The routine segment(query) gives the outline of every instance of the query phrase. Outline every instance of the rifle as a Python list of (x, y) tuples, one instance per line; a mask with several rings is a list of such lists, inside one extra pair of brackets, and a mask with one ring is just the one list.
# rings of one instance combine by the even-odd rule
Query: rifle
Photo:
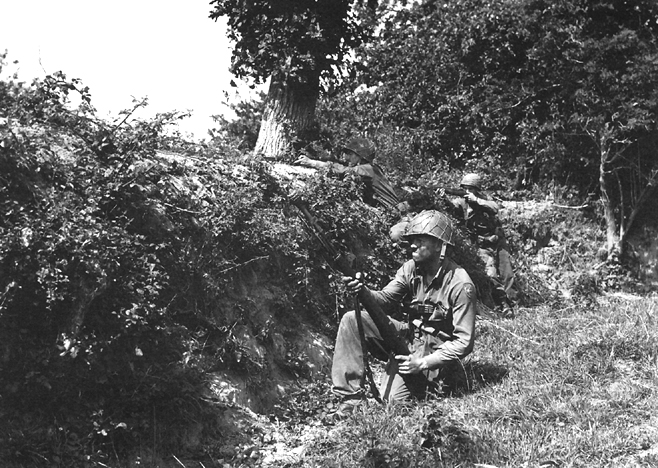
[[(352, 266), (350, 260), (339, 252), (327, 238), (317, 220), (310, 211), (306, 202), (299, 195), (292, 195), (290, 198), (291, 202), (297, 207), (304, 220), (321, 244), (324, 250), (323, 255), (330, 266), (344, 275), (351, 277), (356, 278), (356, 272)], [(399, 336), (397, 330), (386, 313), (370, 294), (368, 294), (362, 289), (358, 295), (358, 299), (370, 316), (377, 328), (383, 340), (396, 355), (407, 355), (411, 354), (407, 343), (403, 338)]]
[(468, 193), (465, 189), (461, 188), (449, 187), (441, 187), (436, 190), (436, 192), (439, 196), (450, 195), (454, 196), (463, 197)]

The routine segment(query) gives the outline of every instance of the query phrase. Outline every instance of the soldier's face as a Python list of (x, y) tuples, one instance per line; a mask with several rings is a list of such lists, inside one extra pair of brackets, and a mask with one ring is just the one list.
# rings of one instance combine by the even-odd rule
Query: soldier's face
[(343, 151), (342, 156), (342, 160), (347, 164), (350, 166), (354, 166), (358, 165), (361, 161), (361, 160), (360, 156), (355, 153), (351, 151)]
[(442, 242), (432, 236), (426, 235), (418, 235), (408, 237), (410, 249), (412, 253), (412, 257), (416, 264), (428, 264), (434, 261), (438, 261), (440, 257)]

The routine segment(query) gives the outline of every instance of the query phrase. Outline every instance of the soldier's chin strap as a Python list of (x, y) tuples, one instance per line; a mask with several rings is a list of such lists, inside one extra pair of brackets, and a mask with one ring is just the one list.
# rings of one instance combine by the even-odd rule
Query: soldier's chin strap
[(440, 256), (440, 261), (443, 261), (446, 255), (447, 245), (447, 243), (442, 241), (442, 244)]

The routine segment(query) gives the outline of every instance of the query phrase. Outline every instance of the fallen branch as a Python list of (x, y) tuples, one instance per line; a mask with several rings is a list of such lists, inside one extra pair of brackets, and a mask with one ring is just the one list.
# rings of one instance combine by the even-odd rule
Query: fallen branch
[(603, 296), (608, 297), (613, 297), (620, 298), (626, 300), (630, 300), (637, 301), (643, 299), (643, 297), (641, 296), (636, 295), (627, 293), (619, 292), (607, 293), (609, 292), (604, 292)]
[(532, 343), (538, 346), (541, 346), (541, 343), (535, 341), (521, 336), (514, 333), (507, 329), (496, 324), (490, 320), (482, 318), (480, 318), (480, 321), (484, 322), (513, 336), (518, 339)]
[(578, 210), (587, 208), (591, 205), (589, 203), (585, 203), (585, 204), (579, 206), (561, 205), (553, 203), (553, 206), (558, 207), (556, 208), (573, 209)]
[(189, 210), (182, 208), (178, 207), (174, 205), (164, 202), (162, 204), (168, 207), (178, 211), (196, 215), (202, 214), (200, 213), (202, 212)]

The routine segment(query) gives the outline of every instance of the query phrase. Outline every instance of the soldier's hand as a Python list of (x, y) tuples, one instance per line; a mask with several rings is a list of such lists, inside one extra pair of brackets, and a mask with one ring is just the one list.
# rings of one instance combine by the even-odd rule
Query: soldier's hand
[(404, 214), (405, 214), (411, 211), (411, 207), (408, 201), (404, 201), (399, 203), (396, 207), (399, 213)]
[(309, 166), (310, 162), (311, 161), (309, 157), (305, 155), (301, 155), (297, 160), (295, 160), (294, 164), (299, 165)]
[(395, 359), (400, 362), (398, 364), (398, 370), (400, 374), (414, 374), (428, 370), (428, 366), (427, 362), (424, 358), (420, 358), (410, 355), (396, 355)]
[(364, 286), (362, 281), (363, 279), (363, 275), (361, 272), (357, 272), (355, 277), (344, 276), (342, 279), (347, 289), (350, 293), (355, 294), (359, 293)]
[(467, 201), (474, 203), (479, 204), (479, 199), (476, 195), (471, 192), (467, 192), (464, 197)]

